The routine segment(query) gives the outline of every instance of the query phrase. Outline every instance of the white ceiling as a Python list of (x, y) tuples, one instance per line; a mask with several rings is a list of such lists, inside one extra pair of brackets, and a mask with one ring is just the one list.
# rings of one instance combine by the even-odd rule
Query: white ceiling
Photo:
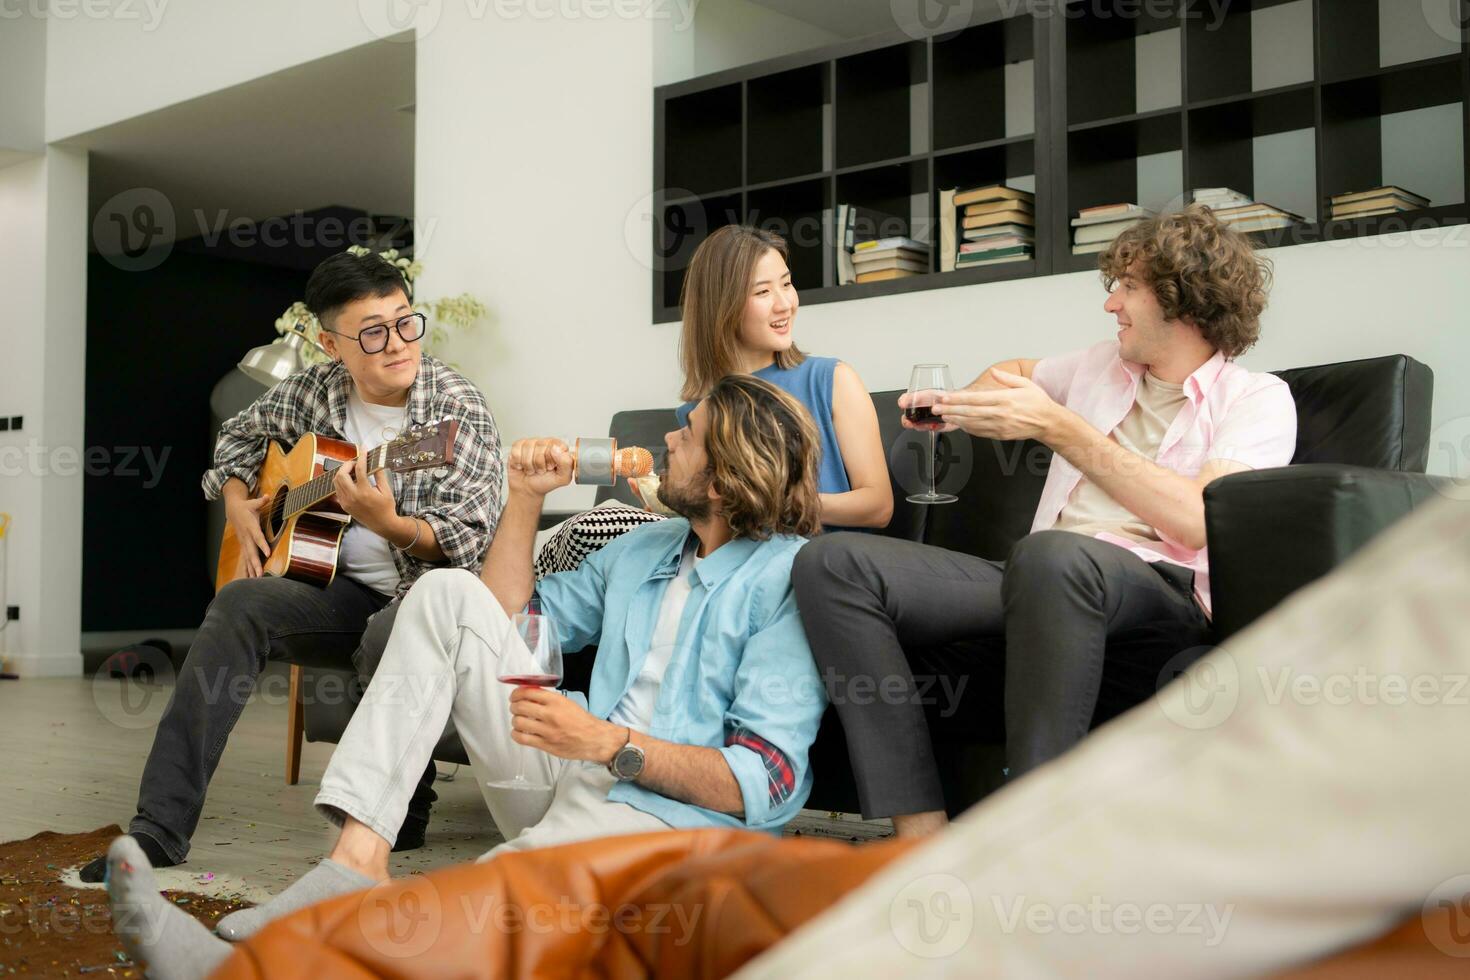
[(995, 19), (1006, 9), (1019, 9), (1022, 0), (751, 0), (756, 4), (824, 29), (844, 38), (853, 38), (911, 28), (926, 33), (920, 26), (921, 11), (935, 22), (953, 23), (951, 18), (968, 13), (967, 22), (974, 23)]
[(115, 195), (138, 188), (153, 188), (172, 204), (178, 239), (200, 235), (198, 210), (210, 226), (222, 215), (256, 220), (334, 205), (387, 215), (412, 215), (413, 204), (415, 45), (381, 40), (79, 136), (67, 142), (90, 149), (90, 214)]

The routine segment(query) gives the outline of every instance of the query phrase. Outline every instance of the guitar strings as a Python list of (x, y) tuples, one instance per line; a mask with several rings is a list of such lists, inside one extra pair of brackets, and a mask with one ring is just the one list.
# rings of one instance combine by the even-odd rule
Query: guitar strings
[[(309, 509), (327, 498), (335, 491), (334, 476), (336, 467), (289, 491), (272, 510), (273, 519), (281, 521), (287, 520)], [(386, 465), (388, 446), (384, 445), (369, 452), (366, 458), (368, 471), (374, 471)]]

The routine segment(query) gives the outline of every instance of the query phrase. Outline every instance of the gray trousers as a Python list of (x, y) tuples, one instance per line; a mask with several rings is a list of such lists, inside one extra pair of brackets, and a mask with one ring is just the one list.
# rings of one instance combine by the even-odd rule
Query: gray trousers
[[(792, 572), (795, 591), (810, 646), (845, 730), (863, 813), (870, 818), (945, 809), (924, 711), (904, 648), (931, 648), (979, 636), (1005, 636), (1005, 722), (1007, 759), (1012, 779), (1065, 752), (1086, 735), (1097, 703), (1108, 636), (1135, 626), (1172, 620), (1198, 629), (1202, 643), (1207, 621), (1192, 596), (1193, 572), (1178, 565), (1147, 562), (1117, 545), (1067, 531), (1042, 531), (1020, 539), (1005, 563), (877, 535), (839, 533), (818, 537), (799, 552)], [(856, 697), (859, 690), (879, 693), (876, 697)]]
[[(186, 859), (210, 781), (230, 735), (267, 662), (275, 660), (326, 667), (356, 668), (364, 684), (376, 667), (393, 626), (398, 604), (342, 574), (325, 588), (276, 577), (237, 580), (224, 587), (212, 601), (176, 679), (173, 694), (161, 718), (141, 781), (137, 813), (129, 829), (152, 837), (175, 862)], [(414, 811), (425, 819), (433, 798), (431, 765), (420, 780)]]

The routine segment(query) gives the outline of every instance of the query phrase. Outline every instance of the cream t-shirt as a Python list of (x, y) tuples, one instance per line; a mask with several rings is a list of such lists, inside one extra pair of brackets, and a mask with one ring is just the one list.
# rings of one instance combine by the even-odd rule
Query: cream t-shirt
[[(354, 520), (343, 537), (339, 553), (339, 572), (384, 595), (395, 595), (400, 578), (388, 541)], [(354, 390), (349, 397), (343, 434), (363, 452), (375, 448), (400, 434), (407, 424), (407, 408), (365, 403)], [(384, 472), (371, 479), (375, 486), (377, 478), (390, 479), (390, 474)]]
[[(1150, 461), (1155, 459), (1164, 436), (1186, 399), (1182, 385), (1163, 382), (1146, 370), (1138, 386), (1134, 406), (1109, 436), (1121, 446)], [(1140, 542), (1160, 540), (1156, 530), (1125, 509), (1086, 477), (1079, 481), (1059, 515), (1053, 529), (1072, 531), (1090, 536), (1105, 532)]]

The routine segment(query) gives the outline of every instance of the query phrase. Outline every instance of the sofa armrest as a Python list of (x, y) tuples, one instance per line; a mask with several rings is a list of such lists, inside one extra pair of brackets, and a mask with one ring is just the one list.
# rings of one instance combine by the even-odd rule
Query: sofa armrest
[(1385, 528), (1440, 493), (1446, 478), (1390, 470), (1328, 464), (1306, 464), (1238, 473), (1210, 482), (1204, 493), (1213, 618), (1218, 638), (1222, 640), (1251, 623), (1296, 590), (1324, 576)]

